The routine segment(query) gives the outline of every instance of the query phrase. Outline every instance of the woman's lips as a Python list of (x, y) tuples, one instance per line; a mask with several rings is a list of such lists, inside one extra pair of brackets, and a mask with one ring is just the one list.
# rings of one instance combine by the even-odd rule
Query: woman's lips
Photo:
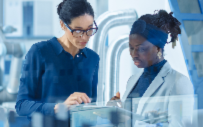
[(134, 61), (135, 66), (136, 65), (139, 65), (140, 63), (140, 61)]
[(83, 45), (86, 45), (88, 43), (86, 42), (79, 42)]

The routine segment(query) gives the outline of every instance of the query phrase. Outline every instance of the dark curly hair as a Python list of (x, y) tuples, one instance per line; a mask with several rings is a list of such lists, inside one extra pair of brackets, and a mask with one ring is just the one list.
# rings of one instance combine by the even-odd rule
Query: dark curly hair
[(88, 14), (94, 17), (94, 12), (92, 7), (89, 2), (86, 1), (88, 0), (63, 0), (63, 2), (62, 2), (58, 5), (57, 12), (58, 14), (60, 19), (67, 24), (71, 24), (72, 19), (76, 18), (77, 17), (81, 16), (85, 14)]
[(169, 34), (170, 34), (171, 38), (171, 41), (169, 42), (175, 42), (177, 40), (178, 36), (178, 34), (181, 34), (181, 30), (180, 27), (181, 23), (174, 17), (172, 16), (173, 12), (168, 13), (164, 10), (159, 10), (158, 13), (156, 13), (152, 15), (153, 14), (147, 14), (142, 16), (137, 20), (143, 20), (147, 23), (155, 26), (159, 28), (165, 32)]

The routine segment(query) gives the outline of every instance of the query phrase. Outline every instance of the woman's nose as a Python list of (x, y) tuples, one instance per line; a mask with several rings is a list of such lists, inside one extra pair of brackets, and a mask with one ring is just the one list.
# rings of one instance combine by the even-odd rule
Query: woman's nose
[(131, 51), (131, 56), (134, 57), (138, 57), (138, 53), (136, 49), (135, 49)]
[(82, 39), (87, 41), (89, 37), (89, 35), (88, 37), (86, 33), (84, 33), (80, 36), (81, 38)]

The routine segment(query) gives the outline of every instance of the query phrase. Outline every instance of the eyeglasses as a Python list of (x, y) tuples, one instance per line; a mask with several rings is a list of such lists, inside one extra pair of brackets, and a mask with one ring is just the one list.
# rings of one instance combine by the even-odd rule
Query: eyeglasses
[(68, 29), (69, 29), (73, 36), (79, 38), (77, 37), (82, 37), (85, 32), (86, 32), (87, 37), (88, 36), (92, 36), (97, 32), (98, 28), (95, 21), (94, 22), (94, 23), (96, 27), (97, 28), (91, 28), (87, 30), (84, 30), (72, 29), (65, 23), (64, 23)]

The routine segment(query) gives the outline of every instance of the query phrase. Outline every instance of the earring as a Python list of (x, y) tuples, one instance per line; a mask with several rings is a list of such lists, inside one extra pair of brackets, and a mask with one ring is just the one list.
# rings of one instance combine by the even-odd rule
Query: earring
[(162, 53), (159, 51), (157, 55), (159, 59), (161, 59)]

